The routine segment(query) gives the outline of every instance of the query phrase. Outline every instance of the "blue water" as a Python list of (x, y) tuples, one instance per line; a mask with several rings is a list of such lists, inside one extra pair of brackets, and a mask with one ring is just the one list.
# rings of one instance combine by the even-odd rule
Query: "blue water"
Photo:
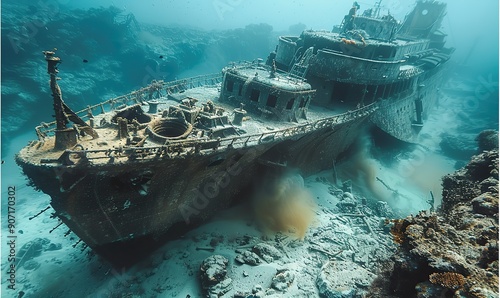
[[(9, 186), (16, 187), (18, 225), (16, 229), (20, 245), (38, 237), (64, 245), (62, 250), (44, 250), (44, 255), (36, 259), (41, 267), (32, 271), (19, 272), (16, 292), (6, 291), (6, 278), (8, 247), (2, 245), (2, 297), (17, 297), (22, 290), (29, 297), (93, 296), (92, 287), (97, 288), (102, 297), (106, 295), (106, 290), (121, 282), (120, 274), (103, 265), (95, 258), (88, 260), (86, 253), (80, 253), (81, 244), (74, 250), (71, 246), (78, 240), (74, 237), (64, 237), (65, 226), (48, 233), (58, 222), (50, 217), (50, 210), (34, 220), (27, 219), (50, 204), (50, 198), (26, 185), (24, 177), (13, 161), (14, 154), (35, 137), (33, 127), (43, 122), (51, 122), (52, 108), (45, 63), (41, 51), (56, 48), (63, 61), (60, 67), (61, 86), (66, 103), (76, 110), (144, 86), (155, 79), (171, 80), (218, 71), (230, 61), (265, 59), (274, 48), (278, 35), (298, 35), (302, 29), (330, 29), (340, 22), (351, 6), (352, 1), (292, 1), (237, 0), (143, 1), (86, 1), (56, 0), (26, 1), (2, 0), (1, 109), (2, 244), (6, 242), (7, 226), (6, 210)], [(407, 150), (398, 157), (413, 166), (412, 174), (403, 177), (395, 167), (369, 156), (364, 156), (341, 169), (346, 177), (353, 180), (358, 190), (377, 197), (377, 192), (384, 193), (380, 186), (369, 186), (365, 178), (382, 173), (395, 184), (407, 185), (403, 192), (406, 196), (420, 198), (418, 202), (389, 202), (403, 213), (410, 213), (426, 207), (424, 195), (431, 189), (439, 193), (439, 177), (454, 170), (476, 151), (474, 136), (484, 129), (498, 129), (498, 73), (499, 67), (498, 0), (483, 0), (478, 4), (463, 0), (448, 0), (448, 14), (442, 24), (442, 30), (448, 34), (447, 46), (457, 48), (449, 65), (448, 80), (441, 88), (445, 95), (431, 118), (432, 127), (425, 129), (421, 141), (427, 148), (423, 151)], [(470, 142), (463, 146), (471, 146), (464, 158), (457, 158), (456, 152), (445, 152), (440, 144), (444, 133)], [(397, 19), (402, 19), (414, 3), (408, 0), (383, 1), (383, 11), (389, 10)], [(361, 11), (374, 4), (361, 2)], [(33, 285), (29, 274), (37, 281), (46, 283)], [(167, 290), (162, 297), (176, 297)], [(43, 293), (35, 293), (32, 289), (43, 289)], [(414, 157), (424, 151), (424, 158)], [(71, 284), (80, 285), (72, 291)], [(79, 281), (79, 273), (86, 278)]]

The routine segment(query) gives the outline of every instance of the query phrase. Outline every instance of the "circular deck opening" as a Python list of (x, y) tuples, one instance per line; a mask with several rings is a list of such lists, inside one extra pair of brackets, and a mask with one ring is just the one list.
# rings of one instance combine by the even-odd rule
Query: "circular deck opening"
[(172, 140), (186, 138), (192, 130), (192, 125), (183, 119), (177, 118), (164, 118), (155, 120), (150, 123), (147, 128), (148, 133), (155, 139), (161, 141), (168, 140)]

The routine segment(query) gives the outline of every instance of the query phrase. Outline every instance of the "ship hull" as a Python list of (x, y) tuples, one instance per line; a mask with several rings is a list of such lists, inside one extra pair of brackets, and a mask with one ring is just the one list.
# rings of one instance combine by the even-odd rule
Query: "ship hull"
[(68, 167), (30, 164), (24, 160), (22, 150), (16, 160), (35, 186), (51, 196), (51, 205), (60, 219), (91, 248), (116, 264), (129, 262), (138, 256), (138, 250), (145, 252), (154, 248), (159, 243), (193, 227), (209, 218), (217, 211), (228, 207), (236, 200), (248, 197), (249, 190), (268, 172), (285, 171), (289, 169), (299, 169), (304, 176), (331, 167), (333, 161), (348, 148), (362, 131), (369, 117), (370, 112), (341, 123), (318, 128), (306, 134), (246, 147), (184, 158), (168, 158), (134, 162), (133, 167), (129, 164), (85, 165)]
[(419, 133), (427, 118), (432, 109), (436, 107), (439, 97), (439, 89), (444, 80), (443, 75), (445, 71), (444, 66), (439, 69), (435, 69), (436, 73), (421, 83), (419, 88), (411, 93), (405, 96), (404, 95), (399, 98), (392, 98), (379, 102), (379, 109), (372, 115), (371, 120), (375, 125), (390, 135), (402, 141), (410, 143), (417, 143)]

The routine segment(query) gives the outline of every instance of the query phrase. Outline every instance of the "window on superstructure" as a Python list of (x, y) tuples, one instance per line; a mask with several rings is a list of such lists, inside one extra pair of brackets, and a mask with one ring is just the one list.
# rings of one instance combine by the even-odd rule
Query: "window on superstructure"
[(306, 98), (302, 97), (299, 105), (299, 108), (303, 108), (305, 105), (305, 99)]
[(240, 83), (239, 85), (238, 96), (241, 96), (242, 95), (242, 91), (243, 85)]
[(230, 80), (229, 79), (226, 83), (226, 90), (229, 92), (233, 92), (234, 85), (234, 81)]
[(379, 59), (387, 59), (391, 57), (392, 49), (392, 47), (388, 46), (380, 45), (377, 49), (379, 57)]
[(271, 107), (275, 108), (277, 103), (277, 96), (270, 94), (268, 97), (266, 105), (269, 107)]
[(253, 89), (251, 92), (250, 100), (257, 102), (259, 101), (260, 91), (256, 89)]
[(291, 98), (288, 102), (286, 108), (287, 109), (289, 110), (292, 109), (295, 101), (295, 98)]

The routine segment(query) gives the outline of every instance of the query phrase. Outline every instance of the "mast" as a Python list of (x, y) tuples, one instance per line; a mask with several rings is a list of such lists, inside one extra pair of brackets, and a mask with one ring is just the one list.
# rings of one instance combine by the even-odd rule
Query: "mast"
[(379, 0), (375, 5), (375, 18), (379, 18), (381, 5), (382, 0)]
[(59, 57), (54, 56), (56, 48), (54, 51), (43, 51), (43, 53), (47, 62), (47, 71), (50, 76), (50, 86), (52, 93), (53, 101), (53, 105), (55, 113), (56, 123), (57, 130), (63, 130), (67, 128), (67, 124), (69, 123), (67, 115), (64, 113), (63, 106), (62, 94), (59, 86), (57, 83), (57, 75), (58, 71), (57, 66), (61, 61)]
[[(83, 136), (87, 134), (94, 138), (98, 138), (97, 132), (84, 121), (65, 104), (62, 98), (62, 93), (57, 81), (59, 79), (57, 76), (58, 71), (57, 66), (62, 60), (58, 57), (54, 56), (57, 49), (50, 51), (43, 51), (43, 53), (47, 62), (47, 71), (50, 76), (50, 86), (52, 94), (54, 111), (56, 120), (55, 143), (54, 148), (58, 150), (62, 150), (70, 148), (76, 145), (78, 140), (78, 133)], [(68, 128), (69, 120), (75, 123), (74, 127)]]

